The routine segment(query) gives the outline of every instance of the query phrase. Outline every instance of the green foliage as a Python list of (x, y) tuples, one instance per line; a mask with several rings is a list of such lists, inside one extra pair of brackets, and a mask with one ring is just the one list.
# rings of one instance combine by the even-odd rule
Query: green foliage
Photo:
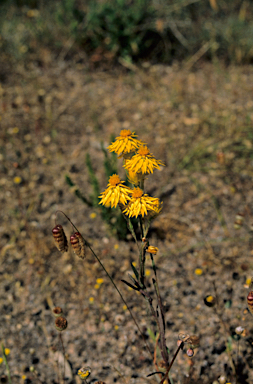
[(147, 30), (144, 26), (144, 23), (148, 23), (154, 18), (155, 12), (150, 0), (137, 0), (133, 2), (125, 0), (111, 0), (113, 1), (106, 2), (90, 1), (89, 8), (86, 16), (85, 37), (85, 42), (88, 43), (91, 49), (101, 47), (106, 50), (111, 52), (116, 56), (133, 58), (142, 54), (147, 47), (146, 44)]
[(70, 34), (72, 34), (77, 35), (78, 31), (78, 27), (79, 23), (83, 20), (83, 17), (76, 7), (76, 1), (74, 0), (64, 0), (56, 7), (55, 14), (56, 22), (60, 25), (62, 26), (67, 25), (69, 29)]
[(0, 49), (19, 60), (40, 49), (43, 45), (57, 51), (66, 45), (70, 38), (73, 42), (69, 54), (73, 53), (77, 49), (83, 49), (90, 55), (98, 53), (96, 61), (111, 60), (121, 58), (129, 62), (143, 59), (155, 61), (170, 62), (174, 59), (187, 59), (205, 47), (200, 56), (210, 59), (222, 58), (228, 62), (241, 63), (248, 63), (253, 61), (253, 27), (251, 22), (253, 14), (253, 3), (245, 0), (235, 0), (231, 2), (221, 0), (211, 3), (210, 1), (170, 0), (157, 2), (153, 0), (113, 0), (107, 1), (89, 0), (65, 0), (50, 2), (43, 0), (7, 0), (0, 3)]
[(5, 350), (4, 345), (5, 344), (1, 343), (1, 347), (3, 359), (4, 362), (6, 367), (8, 378), (8, 383), (11, 384), (12, 384), (12, 380), (11, 377), (9, 365), (7, 359), (6, 348)]
[[(215, 55), (218, 57), (224, 57), (228, 62), (245, 63), (250, 62), (253, 58), (253, 50), (252, 46), (253, 38), (253, 25), (245, 20), (240, 20), (235, 14), (230, 16), (225, 19), (227, 20), (219, 19), (213, 22), (215, 23), (206, 22), (203, 27), (202, 32), (204, 37), (206, 41), (210, 41), (215, 42)], [(210, 49), (210, 53), (207, 55), (210, 57), (212, 53)]]
[(65, 175), (65, 179), (67, 184), (71, 187), (74, 188), (75, 194), (75, 195), (87, 205), (91, 207), (93, 206), (92, 202), (87, 199), (81, 192), (80, 190), (75, 188), (75, 185), (72, 180), (69, 176), (70, 175)]
[[(92, 187), (92, 193), (89, 197), (85, 196), (75, 184), (72, 180), (69, 175), (65, 176), (66, 183), (72, 188), (76, 196), (85, 204), (98, 210), (102, 218), (106, 223), (109, 229), (110, 233), (120, 239), (125, 239), (128, 232), (127, 227), (127, 223), (122, 214), (118, 209), (111, 209), (99, 204), (100, 199), (98, 197), (101, 193), (102, 189), (99, 184), (97, 177), (95, 173), (89, 153), (87, 153), (85, 161), (89, 176), (90, 183)], [(104, 147), (103, 143), (101, 143), (101, 147), (103, 151), (105, 157), (104, 164), (105, 173), (108, 179), (112, 174), (117, 173), (117, 156), (113, 153), (109, 156), (107, 152)], [(115, 137), (111, 136), (111, 141), (113, 141)]]
[[(104, 155), (104, 167), (107, 179), (109, 179), (110, 176), (114, 174), (117, 174), (117, 154), (113, 152), (108, 155), (108, 152), (104, 147), (103, 143), (101, 143), (101, 147)], [(113, 135), (111, 135), (110, 142), (112, 142), (115, 140), (115, 136)]]
[(92, 166), (91, 159), (89, 153), (88, 154), (87, 152), (85, 162), (89, 173), (89, 177), (93, 190), (93, 194), (89, 197), (91, 198), (92, 206), (94, 207), (98, 206), (99, 202), (99, 201), (98, 197), (100, 193), (100, 189), (97, 177), (96, 176), (94, 170)]

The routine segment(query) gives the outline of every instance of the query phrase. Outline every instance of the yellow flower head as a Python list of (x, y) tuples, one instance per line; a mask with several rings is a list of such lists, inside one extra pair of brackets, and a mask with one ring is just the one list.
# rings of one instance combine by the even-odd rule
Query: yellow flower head
[(150, 211), (154, 213), (157, 213), (159, 208), (161, 204), (158, 198), (154, 198), (149, 196), (148, 195), (143, 193), (143, 191), (139, 188), (134, 188), (131, 199), (126, 208), (123, 212), (124, 213), (128, 216), (131, 217), (135, 216), (136, 218), (140, 215), (144, 216), (143, 217), (149, 213), (148, 211)]
[(160, 165), (164, 165), (160, 160), (156, 160), (154, 156), (152, 155), (147, 147), (148, 146), (141, 146), (138, 150), (136, 154), (130, 159), (126, 160), (125, 164), (125, 168), (130, 172), (140, 173), (144, 174), (148, 174), (153, 173), (154, 168), (159, 169), (160, 169)]
[(198, 276), (202, 275), (203, 274), (203, 270), (200, 268), (196, 268), (195, 270), (195, 274)]
[(130, 188), (123, 185), (124, 181), (121, 181), (118, 175), (114, 173), (109, 179), (108, 188), (99, 196), (101, 200), (99, 204), (102, 204), (108, 207), (111, 206), (111, 207), (115, 207), (120, 203), (124, 205), (126, 205), (128, 200), (130, 200), (129, 194), (132, 192)]
[(206, 297), (206, 301), (209, 303), (212, 303), (214, 299), (215, 298), (211, 295), (210, 295)]
[(125, 129), (120, 131), (120, 135), (108, 148), (110, 152), (114, 152), (118, 154), (123, 154), (133, 152), (143, 144), (144, 143), (139, 140), (135, 138), (138, 136), (129, 130)]
[(82, 380), (86, 380), (90, 375), (91, 371), (90, 367), (83, 367), (78, 370), (78, 375), (81, 379)]
[(156, 254), (158, 252), (158, 248), (153, 246), (149, 246), (147, 249), (148, 254), (149, 253)]

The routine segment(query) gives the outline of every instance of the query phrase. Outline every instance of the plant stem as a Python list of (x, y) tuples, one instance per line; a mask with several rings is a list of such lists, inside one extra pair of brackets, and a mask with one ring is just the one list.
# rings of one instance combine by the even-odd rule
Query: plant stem
[(167, 370), (164, 377), (159, 384), (163, 384), (166, 379), (167, 379), (171, 368), (179, 352), (179, 350), (183, 348), (184, 344), (183, 340), (180, 345), (178, 347), (175, 353)]
[(11, 378), (10, 371), (8, 363), (5, 352), (5, 349), (3, 343), (1, 344), (3, 359), (7, 370), (8, 380), (9, 384), (12, 384), (12, 382)]
[(63, 382), (65, 382), (65, 350), (62, 338), (61, 332), (59, 332), (59, 336), (61, 343), (63, 351)]
[(91, 247), (88, 245), (89, 248), (93, 254), (108, 277), (116, 290), (118, 293), (121, 299), (126, 306), (141, 336), (152, 358), (153, 358), (152, 352), (151, 351), (146, 341), (134, 316), (133, 315), (131, 310), (121, 293), (118, 288), (114, 282), (113, 278), (111, 277), (102, 263)]
[[(118, 293), (122, 301), (126, 306), (137, 328), (139, 333), (141, 336), (146, 347), (149, 352), (152, 359), (153, 359), (153, 355), (147, 343), (133, 314), (125, 299), (124, 298), (118, 288), (114, 282), (113, 278), (110, 276), (103, 264), (93, 250), (87, 241), (83, 238), (86, 244), (89, 248), (96, 259), (99, 263), (102, 268), (108, 277), (114, 287)], [(78, 229), (73, 223), (67, 215), (62, 211), (57, 211), (56, 214), (59, 212), (61, 212), (67, 219), (71, 224), (76, 231), (80, 233)]]

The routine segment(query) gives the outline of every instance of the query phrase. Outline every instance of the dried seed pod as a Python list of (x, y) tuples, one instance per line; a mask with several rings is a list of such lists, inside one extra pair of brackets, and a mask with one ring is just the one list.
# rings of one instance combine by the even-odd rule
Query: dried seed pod
[(182, 332), (178, 334), (178, 340), (180, 340), (184, 342), (188, 342), (186, 341), (190, 338), (189, 334)]
[(65, 317), (60, 316), (56, 318), (55, 323), (55, 327), (58, 331), (62, 331), (66, 329), (68, 324), (67, 325), (67, 321)]
[(200, 341), (199, 337), (195, 335), (191, 335), (189, 339), (187, 341), (188, 344), (191, 349), (194, 349), (199, 347)]
[(248, 308), (252, 315), (253, 315), (253, 291), (250, 291), (247, 297)]
[(79, 232), (75, 232), (72, 236), (71, 234), (70, 240), (72, 247), (76, 255), (81, 258), (84, 259), (86, 253), (85, 246), (85, 242), (82, 236)]
[(53, 309), (53, 313), (55, 317), (60, 317), (61, 316), (63, 312), (61, 307), (56, 307)]
[(62, 226), (58, 224), (58, 225), (55, 226), (52, 231), (56, 246), (60, 252), (66, 252), (68, 249), (68, 244), (67, 239)]

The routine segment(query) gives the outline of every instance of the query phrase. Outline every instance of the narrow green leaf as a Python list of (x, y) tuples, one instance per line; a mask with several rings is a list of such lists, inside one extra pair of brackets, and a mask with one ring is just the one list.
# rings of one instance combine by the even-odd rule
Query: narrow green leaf
[(138, 282), (129, 274), (128, 275), (129, 277), (136, 286), (140, 288), (140, 286)]
[(139, 279), (139, 274), (137, 270), (133, 264), (132, 262), (131, 265), (131, 266), (134, 273), (137, 279), (138, 281)]
[(139, 291), (139, 289), (128, 282), (122, 279), (121, 281), (131, 288), (137, 291)]

